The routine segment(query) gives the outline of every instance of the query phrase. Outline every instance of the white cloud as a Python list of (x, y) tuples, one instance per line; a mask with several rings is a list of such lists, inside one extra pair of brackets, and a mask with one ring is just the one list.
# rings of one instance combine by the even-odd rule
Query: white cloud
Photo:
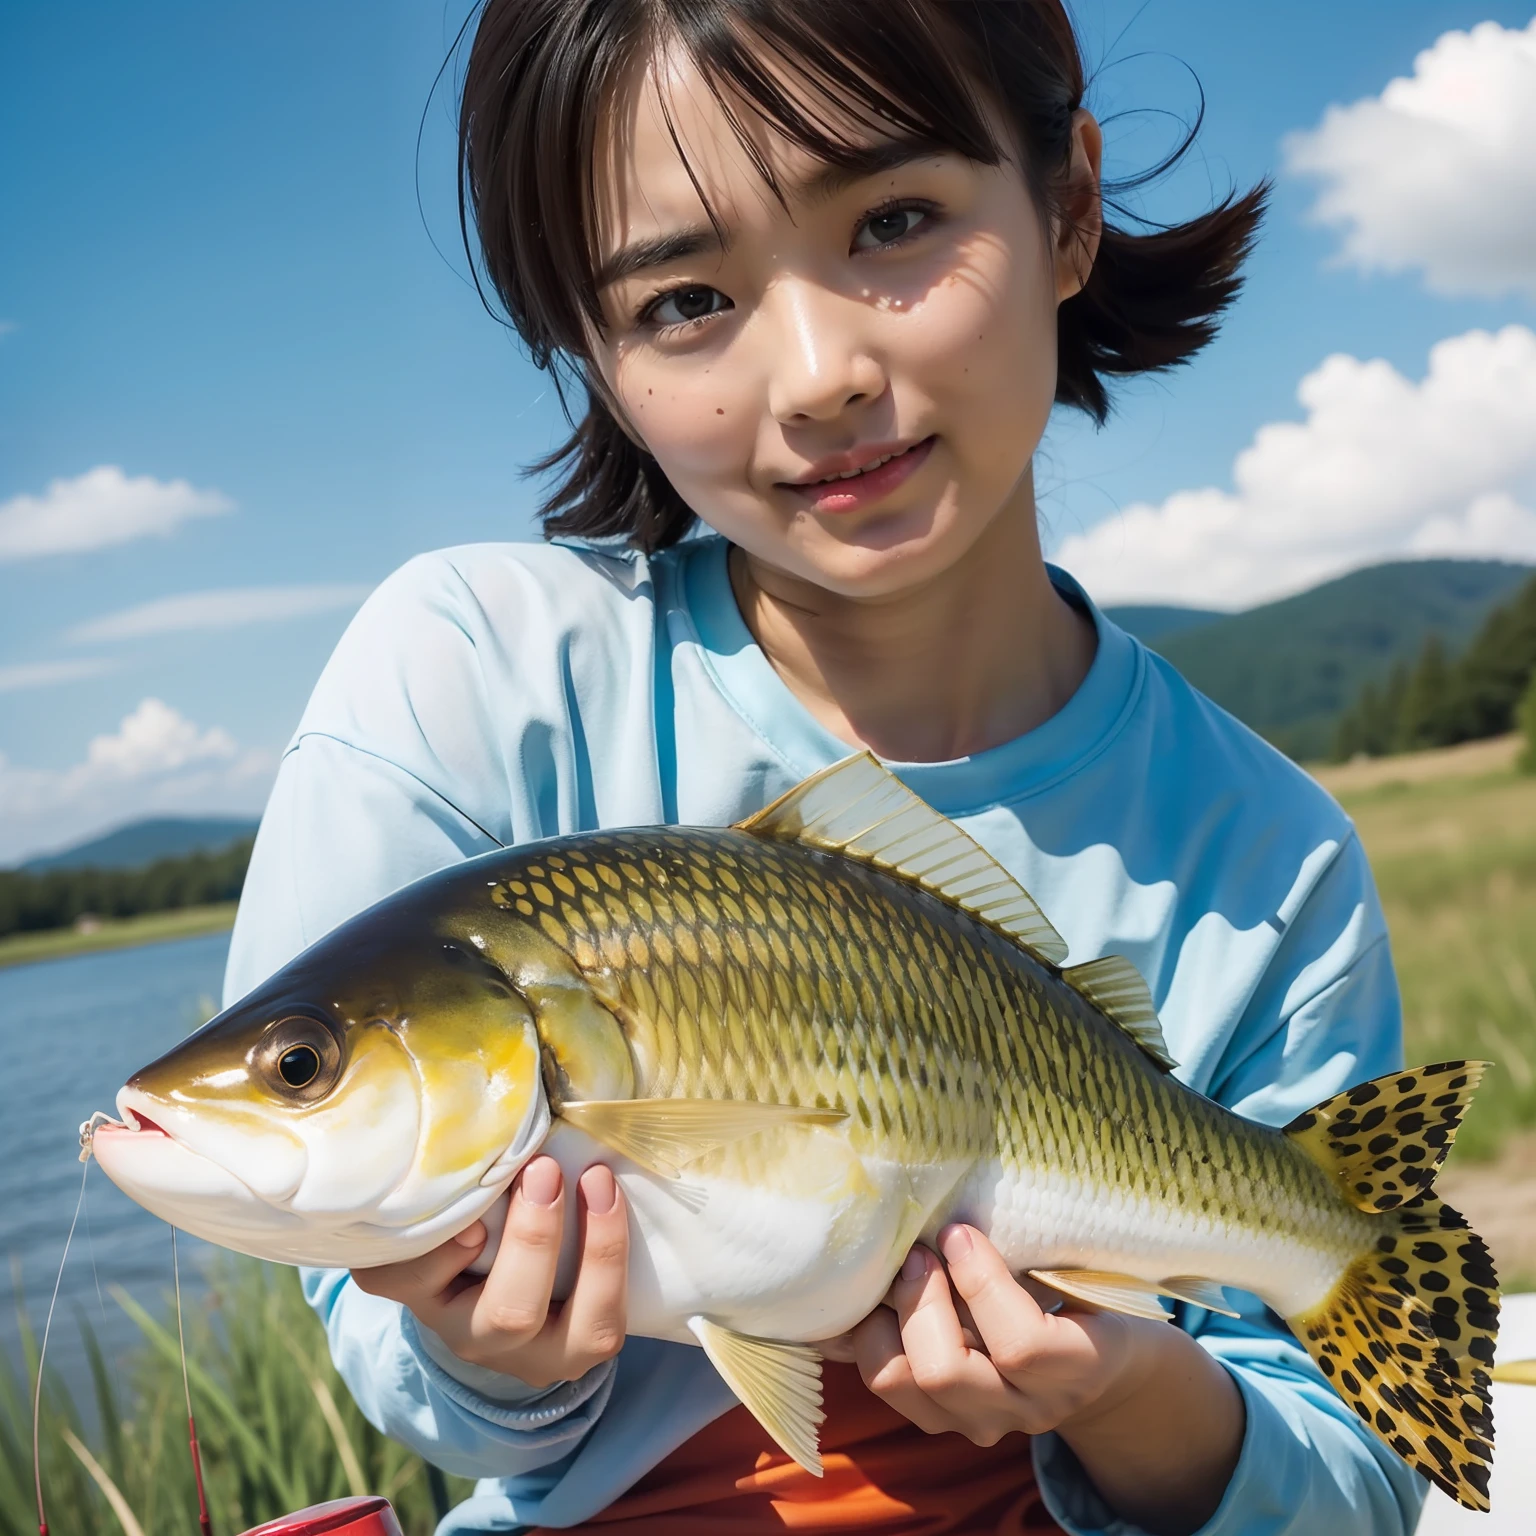
[(1412, 77), (1392, 79), (1380, 96), (1328, 109), (1317, 128), (1290, 136), (1285, 145), (1290, 170), (1322, 178), (1324, 185), (1313, 211), (1318, 220), (1344, 230), (1343, 257), (1366, 270), (1422, 270), (1431, 289), (1450, 294), (1499, 295), (1521, 291), (1536, 299), (1536, 24), (1535, 20), (1523, 31), (1484, 22), (1468, 32), (1448, 32), (1416, 59)]
[(159, 699), (145, 697), (114, 732), (92, 738), (83, 761), (62, 769), (38, 769), (12, 764), (0, 753), (0, 863), (15, 863), (32, 852), (73, 842), (141, 815), (164, 812), (186, 813), (257, 809), (268, 790), (276, 763), (270, 753), (241, 749), (232, 736), (220, 727), (201, 728)]
[(1334, 355), (1303, 380), (1298, 391), (1306, 419), (1264, 426), (1234, 463), (1232, 490), (1207, 488), (1176, 493), (1158, 506), (1143, 503), (1062, 542), (1056, 556), (1100, 602), (1155, 600), (1234, 609), (1303, 589), (1319, 581), (1376, 561), (1435, 554), (1536, 560), (1536, 332), (1512, 325), (1496, 334), (1474, 331), (1434, 346), (1425, 378), (1414, 383), (1385, 362)]
[(166, 535), (187, 519), (229, 512), (234, 504), (219, 492), (196, 489), (184, 480), (160, 481), (148, 476), (129, 477), (117, 466), (103, 464), (71, 480), (54, 480), (41, 496), (22, 494), (0, 504), (0, 562), (61, 553), (90, 551), (152, 535)]
[(229, 629), (357, 606), (371, 589), (368, 585), (297, 585), (222, 589), (183, 594), (154, 601), (108, 615), (73, 628), (67, 638), (88, 643), (133, 639), (167, 633)]
[(117, 663), (104, 658), (86, 658), (82, 659), (49, 661), (0, 666), (0, 693), (24, 689), (47, 687), (96, 676), (115, 669)]

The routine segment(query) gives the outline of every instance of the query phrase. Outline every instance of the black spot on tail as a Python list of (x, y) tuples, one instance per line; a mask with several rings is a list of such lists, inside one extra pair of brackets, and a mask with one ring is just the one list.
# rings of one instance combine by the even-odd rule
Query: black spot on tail
[(1382, 1229), (1371, 1248), (1353, 1263), (1328, 1299), (1310, 1315), (1287, 1320), (1336, 1391), (1388, 1446), (1464, 1506), (1486, 1511), (1493, 1436), (1490, 1384), (1499, 1305), (1494, 1268), (1485, 1245), (1456, 1212), (1430, 1194), (1411, 1209), (1381, 1215)]

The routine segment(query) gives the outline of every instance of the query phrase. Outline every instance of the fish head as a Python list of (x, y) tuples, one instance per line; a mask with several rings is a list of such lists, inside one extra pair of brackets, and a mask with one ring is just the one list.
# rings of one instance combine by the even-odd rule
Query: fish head
[(242, 1252), (283, 1262), (351, 1268), (417, 1257), (468, 1225), (493, 1203), (547, 1135), (549, 1123), (534, 1016), (525, 998), (483, 951), (470, 926), (445, 917), (425, 923), (376, 911), (334, 931), (248, 995), (129, 1079), (116, 1098), (122, 1126), (104, 1125), (91, 1135), (91, 1148), (109, 1176), (140, 1204), (181, 1228)]

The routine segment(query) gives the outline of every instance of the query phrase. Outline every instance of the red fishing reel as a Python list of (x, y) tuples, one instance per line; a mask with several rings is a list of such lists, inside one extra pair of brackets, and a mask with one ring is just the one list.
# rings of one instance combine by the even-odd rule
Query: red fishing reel
[(243, 1536), (402, 1536), (401, 1528), (387, 1499), (377, 1496), (347, 1498), (309, 1507), (251, 1529)]

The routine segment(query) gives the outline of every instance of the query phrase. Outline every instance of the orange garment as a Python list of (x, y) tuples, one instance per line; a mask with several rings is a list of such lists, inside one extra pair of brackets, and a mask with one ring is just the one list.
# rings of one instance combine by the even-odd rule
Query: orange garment
[[(743, 1407), (731, 1410), (680, 1447), (606, 1509), (573, 1530), (599, 1536), (826, 1536), (867, 1530), (885, 1536), (1061, 1536), (1037, 1490), (1026, 1437), (1011, 1434), (991, 1449), (978, 1447), (959, 1434), (927, 1435), (867, 1390), (853, 1365), (828, 1362), (824, 1369), (823, 1479), (813, 1478), (787, 1458)], [(532, 1536), (563, 1536), (542, 1528)]]

